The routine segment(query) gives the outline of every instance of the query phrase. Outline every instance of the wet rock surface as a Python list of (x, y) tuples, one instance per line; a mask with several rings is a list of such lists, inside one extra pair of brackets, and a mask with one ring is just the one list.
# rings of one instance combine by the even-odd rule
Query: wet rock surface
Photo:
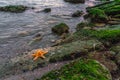
[(72, 17), (80, 17), (83, 13), (83, 11), (80, 11), (78, 10), (72, 14)]
[(51, 8), (46, 8), (42, 11), (46, 13), (51, 12)]
[(85, 0), (64, 0), (64, 1), (72, 3), (85, 3)]

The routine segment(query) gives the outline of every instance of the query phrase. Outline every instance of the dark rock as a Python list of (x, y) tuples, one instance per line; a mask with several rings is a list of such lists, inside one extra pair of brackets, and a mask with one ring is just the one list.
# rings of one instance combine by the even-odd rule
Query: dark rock
[(72, 14), (72, 17), (80, 17), (83, 13), (83, 11), (81, 11), (77, 10), (76, 12)]
[(51, 8), (45, 8), (43, 11), (46, 13), (51, 12)]
[(64, 0), (64, 1), (72, 3), (85, 3), (85, 0)]
[(41, 37), (42, 36), (41, 33), (39, 33), (34, 36), (36, 37)]
[(78, 31), (84, 28), (84, 27), (88, 27), (87, 23), (83, 22), (79, 23), (78, 23), (76, 27), (77, 32)]
[(120, 68), (120, 52), (115, 56), (116, 60), (116, 61)]
[(62, 35), (64, 33), (68, 33), (69, 32), (69, 28), (67, 24), (63, 23), (61, 23), (53, 27), (52, 28), (52, 32), (57, 33), (55, 34)]
[(0, 11), (11, 12), (16, 13), (20, 13), (25, 11), (28, 7), (21, 5), (8, 5), (10, 6), (0, 7)]

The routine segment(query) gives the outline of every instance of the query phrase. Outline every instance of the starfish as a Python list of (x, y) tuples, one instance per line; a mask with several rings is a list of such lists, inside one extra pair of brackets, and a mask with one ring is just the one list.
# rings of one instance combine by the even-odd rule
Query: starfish
[(38, 49), (36, 50), (35, 50), (34, 54), (31, 55), (35, 58), (32, 60), (37, 60), (39, 58), (43, 58), (44, 60), (45, 56), (43, 55), (48, 53), (48, 50), (42, 49)]

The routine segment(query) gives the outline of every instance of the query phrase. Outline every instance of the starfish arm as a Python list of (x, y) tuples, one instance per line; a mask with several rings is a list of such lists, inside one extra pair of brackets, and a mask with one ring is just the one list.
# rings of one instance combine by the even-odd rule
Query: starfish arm
[(41, 57), (42, 58), (44, 58), (42, 59), (46, 58), (43, 54)]
[(37, 54), (32, 54), (33, 57), (37, 56), (35, 55)]
[(40, 57), (37, 56), (32, 60), (36, 60)]

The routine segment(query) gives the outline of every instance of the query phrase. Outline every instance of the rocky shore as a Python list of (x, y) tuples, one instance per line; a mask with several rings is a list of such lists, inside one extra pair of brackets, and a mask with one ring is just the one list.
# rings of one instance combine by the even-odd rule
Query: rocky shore
[[(120, 2), (118, 1), (111, 1), (106, 3), (104, 3), (93, 7), (89, 7), (85, 10), (87, 10), (87, 14), (85, 14), (80, 11), (78, 11), (74, 13), (75, 17), (79, 17), (84, 14), (85, 21), (81, 22), (76, 25), (76, 31), (72, 34), (69, 30), (69, 26), (65, 23), (61, 23), (56, 25), (52, 27), (51, 31), (56, 35), (60, 37), (59, 38), (58, 40), (51, 41), (54, 43), (51, 47), (47, 47), (49, 53), (45, 54), (46, 59), (42, 59), (40, 58), (35, 61), (34, 61), (32, 56), (30, 56), (34, 53), (35, 49), (29, 52), (25, 52), (20, 56), (15, 57), (5, 64), (0, 66), (0, 78), (4, 80), (11, 80), (15, 79), (9, 78), (10, 76), (17, 77), (13, 75), (22, 74), (24, 74), (29, 72), (34, 73), (34, 71), (38, 70), (40, 71), (36, 72), (37, 78), (31, 78), (31, 80), (99, 80), (119, 80), (120, 78), (120, 14), (119, 16), (120, 10)], [(34, 41), (43, 39), (41, 34), (37, 34)], [(82, 3), (78, 0), (66, 0), (67, 2), (78, 3)], [(48, 13), (52, 10), (50, 8), (43, 10)], [(19, 78), (24, 80), (28, 80), (29, 79)], [(43, 69), (48, 69), (49, 67), (49, 70), (45, 70)], [(33, 74), (31, 75), (26, 75), (28, 76), (32, 76)], [(84, 3), (84, 1), (81, 2)], [(78, 15), (80, 16), (75, 16)], [(41, 72), (42, 74), (39, 73)]]

